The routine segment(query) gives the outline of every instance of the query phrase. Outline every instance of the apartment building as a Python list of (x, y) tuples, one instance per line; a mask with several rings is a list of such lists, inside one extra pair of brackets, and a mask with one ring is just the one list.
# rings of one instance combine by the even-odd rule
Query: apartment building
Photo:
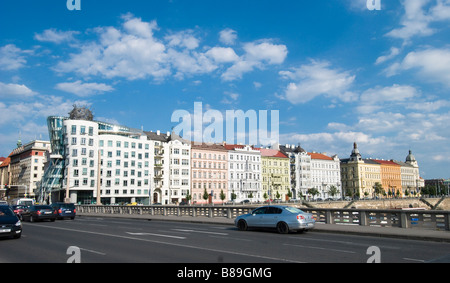
[(224, 143), (224, 147), (228, 150), (228, 189), (229, 199), (238, 202), (249, 200), (250, 201), (264, 201), (261, 184), (262, 179), (261, 172), (261, 152), (257, 149), (249, 145), (237, 145)]
[(284, 201), (289, 200), (292, 196), (290, 188), (290, 173), (289, 158), (284, 154), (280, 151), (276, 149), (270, 149), (260, 148), (261, 155), (262, 173), (261, 172), (262, 180), (262, 188), (263, 196), (266, 200), (269, 198), (273, 200), (278, 199)]
[(151, 176), (150, 186), (151, 190), (149, 204), (178, 204), (187, 200), (187, 197), (190, 193), (190, 163), (190, 142), (183, 139), (177, 135), (169, 132), (165, 134), (158, 131), (153, 132), (145, 132), (147, 140), (150, 144), (149, 161), (150, 165), (149, 174)]
[(221, 144), (210, 144), (202, 143), (200, 144), (192, 142), (191, 147), (191, 182), (192, 204), (220, 204), (230, 200), (230, 195), (228, 192), (228, 150)]
[[(341, 176), (344, 196), (359, 197), (367, 197), (372, 198), (378, 196), (393, 196), (402, 197), (408, 194), (413, 190), (418, 193), (420, 187), (423, 187), (423, 180), (419, 174), (419, 167), (417, 161), (410, 151), (404, 162), (389, 160), (366, 158), (362, 158), (356, 143), (355, 144), (349, 159), (341, 159)], [(375, 192), (374, 188), (377, 183), (381, 185), (384, 192), (383, 195), (379, 195)]]
[(330, 198), (334, 199), (341, 197), (342, 193), (341, 183), (340, 160), (336, 154), (331, 157), (326, 155), (327, 154), (313, 152), (308, 154), (311, 158), (310, 166), (311, 172), (311, 187), (317, 189), (318, 193), (319, 194), (313, 197), (325, 199)]
[(48, 154), (50, 151), (50, 145), (49, 141), (35, 140), (23, 145), (20, 140), (17, 144), (17, 148), (13, 150), (11, 154), (5, 160), (0, 167), (0, 179), (2, 186), (6, 185), (9, 190), (9, 198), (24, 197), (34, 198), (38, 187), (44, 174), (44, 169)]

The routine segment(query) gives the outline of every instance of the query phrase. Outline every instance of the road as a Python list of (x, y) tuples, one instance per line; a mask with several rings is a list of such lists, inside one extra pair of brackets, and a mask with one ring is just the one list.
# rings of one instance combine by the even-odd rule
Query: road
[(311, 231), (306, 233), (281, 235), (271, 231), (250, 231), (242, 232), (231, 226), (224, 225), (202, 224), (108, 218), (78, 217), (74, 220), (64, 220), (53, 222), (23, 223), (23, 234), (20, 240), (0, 240), (0, 263), (8, 262), (19, 263), (64, 263), (68, 261), (78, 261), (84, 263), (308, 263), (362, 263), (372, 261), (407, 263), (415, 263), (433, 261), (450, 261), (450, 243), (444, 243), (364, 236), (321, 233)]

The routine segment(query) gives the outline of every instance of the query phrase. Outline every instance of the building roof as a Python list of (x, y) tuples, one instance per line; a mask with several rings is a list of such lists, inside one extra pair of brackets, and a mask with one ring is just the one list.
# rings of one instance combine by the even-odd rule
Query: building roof
[(238, 149), (242, 149), (247, 146), (251, 147), (254, 150), (259, 150), (259, 148), (256, 148), (250, 145), (234, 144), (228, 144), (224, 143), (223, 145), (225, 149), (230, 150)]
[(148, 140), (152, 140), (164, 142), (168, 142), (170, 136), (169, 136), (166, 134), (158, 132), (148, 132), (144, 131), (144, 132), (147, 136)]
[(284, 154), (281, 151), (273, 149), (266, 149), (262, 148), (258, 150), (261, 152), (261, 156), (268, 157), (286, 158), (289, 158)]
[(306, 152), (299, 144), (298, 146), (292, 145), (280, 145), (279, 147), (282, 152), (284, 153), (289, 152), (298, 153), (302, 152)]
[(400, 165), (390, 160), (382, 160), (374, 159), (372, 160), (382, 165), (400, 166)]
[(319, 153), (309, 153), (308, 151), (308, 155), (312, 156), (311, 157), (311, 159), (329, 160), (333, 160), (334, 159), (326, 155)]
[(0, 167), (6, 167), (10, 164), (11, 160), (11, 159), (9, 156), (7, 159), (6, 157), (0, 165)]
[(222, 144), (204, 143), (198, 144), (200, 143), (195, 142), (191, 142), (191, 147), (192, 149), (209, 150), (223, 151), (227, 151), (227, 150)]

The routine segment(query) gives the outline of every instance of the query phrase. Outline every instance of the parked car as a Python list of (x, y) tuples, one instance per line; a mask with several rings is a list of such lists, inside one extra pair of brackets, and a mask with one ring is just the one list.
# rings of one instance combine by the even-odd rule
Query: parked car
[(57, 219), (62, 219), (66, 217), (72, 219), (72, 220), (75, 219), (76, 213), (76, 209), (74, 204), (73, 203), (69, 203), (57, 202), (56, 203), (52, 203), (51, 206), (57, 213)]
[(35, 205), (28, 207), (24, 210), (22, 214), (22, 218), (23, 220), (28, 219), (28, 221), (33, 222), (42, 220), (46, 220), (55, 221), (58, 214), (57, 213), (51, 206), (47, 205)]
[(315, 228), (315, 220), (312, 214), (303, 212), (303, 211), (297, 208), (289, 206), (277, 206), (266, 206), (260, 207), (252, 211), (252, 213), (239, 216), (235, 219), (235, 225), (239, 230), (244, 231), (250, 228), (274, 228), (280, 233), (284, 234), (293, 231), (306, 231)]
[(16, 239), (20, 238), (22, 233), (22, 226), (21, 222), (14, 213), (8, 205), (0, 205), (0, 237), (12, 237)]
[(21, 220), (22, 220), (22, 214), (26, 207), (27, 206), (19, 205), (15, 205), (11, 206), (11, 207), (15, 215)]

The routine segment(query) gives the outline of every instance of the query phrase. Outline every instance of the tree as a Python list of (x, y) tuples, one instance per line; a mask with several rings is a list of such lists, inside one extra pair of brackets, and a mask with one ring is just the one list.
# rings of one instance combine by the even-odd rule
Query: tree
[(220, 199), (222, 200), (222, 205), (224, 201), (226, 197), (226, 196), (223, 191), (223, 190), (222, 188), (220, 195)]
[(336, 186), (332, 185), (329, 190), (328, 193), (333, 197), (339, 193), (339, 192)]
[(209, 195), (205, 187), (204, 192), (202, 197), (206, 202), (209, 198)]
[(378, 182), (376, 182), (373, 187), (375, 194), (376, 195), (378, 196), (379, 194), (383, 194), (384, 190), (382, 187), (382, 185)]
[(190, 205), (191, 198), (192, 200), (192, 195), (189, 194), (189, 192), (186, 196), (186, 200)]
[(320, 193), (319, 192), (316, 188), (309, 188), (307, 192), (313, 196), (313, 198)]

